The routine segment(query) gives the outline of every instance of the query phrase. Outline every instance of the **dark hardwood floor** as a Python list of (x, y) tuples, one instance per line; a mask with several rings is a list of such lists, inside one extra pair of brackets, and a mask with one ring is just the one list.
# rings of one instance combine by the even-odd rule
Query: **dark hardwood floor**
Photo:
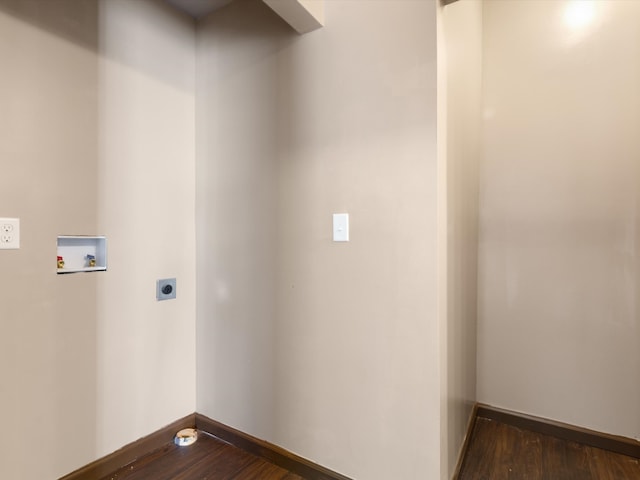
[(140, 480), (144, 479), (163, 480), (237, 480), (303, 480), (301, 477), (240, 449), (225, 443), (200, 431), (197, 442), (190, 446), (179, 447), (171, 443), (104, 477), (99, 480)]
[(635, 458), (525, 430), (496, 421), (478, 417), (471, 438), (458, 480), (614, 480), (640, 480), (640, 461)]
[[(640, 461), (636, 458), (618, 454), (522, 429), (478, 416), (458, 480), (640, 480)], [(172, 442), (99, 480), (304, 480), (302, 477), (200, 431), (198, 441), (191, 446), (177, 447)]]

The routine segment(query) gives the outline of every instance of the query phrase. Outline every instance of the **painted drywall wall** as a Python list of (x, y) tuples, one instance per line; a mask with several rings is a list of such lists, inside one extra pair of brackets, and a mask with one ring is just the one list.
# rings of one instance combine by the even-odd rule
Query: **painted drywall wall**
[(197, 329), (197, 411), (264, 438), (271, 438), (276, 424), (275, 409), (278, 393), (274, 362), (278, 331), (275, 322), (277, 262), (277, 197), (278, 181), (277, 148), (279, 85), (278, 66), (273, 63), (280, 41), (293, 40), (297, 35), (265, 5), (246, 5), (233, 3), (199, 23), (197, 34), (197, 259), (198, 324)]
[[(440, 478), (439, 349), (436, 303), (436, 2), (390, 1), (346, 1), (326, 3), (326, 27), (300, 37), (261, 2), (237, 0), (197, 25), (197, 210), (198, 291), (197, 314), (197, 410), (354, 478)], [(331, 213), (349, 212), (351, 221), (351, 242), (332, 243)]]
[[(0, 437), (0, 477), (30, 480), (56, 478), (67, 470), (91, 459), (95, 450), (96, 378), (96, 275), (56, 276), (56, 235), (64, 233), (95, 233), (97, 198), (97, 58), (95, 54), (97, 5), (88, 3), (78, 10), (68, 1), (40, 4), (2, 0), (0, 4), (0, 111), (0, 216), (19, 217), (21, 221), (21, 250), (0, 251), (0, 418), (4, 433)], [(60, 434), (82, 431), (84, 440), (73, 449), (60, 439)]]
[(628, 437), (640, 438), (640, 323), (637, 309), (638, 287), (638, 232), (640, 96), (640, 45), (637, 26), (640, 22), (639, 2), (507, 2), (487, 0), (484, 11), (484, 154), (481, 177), (480, 281), (479, 305), (478, 398), (483, 402)]
[(452, 478), (476, 398), (476, 353), (478, 214), (478, 169), (481, 150), (481, 125), (482, 93), (481, 89), (482, 49), (482, 3), (477, 0), (460, 0), (441, 9), (441, 36), (439, 40), (439, 56), (438, 73), (444, 85), (439, 91), (439, 102), (445, 103), (439, 107), (439, 148), (446, 161), (439, 178), (446, 198), (440, 203), (444, 211), (444, 240), (447, 252), (439, 252), (445, 262), (446, 276), (441, 287), (446, 286), (445, 310), (442, 331), (443, 364), (444, 396), (442, 455), (444, 478)]
[[(195, 411), (195, 29), (192, 19), (157, 0), (105, 0), (100, 3), (99, 48), (99, 183), (98, 211), (99, 229), (109, 237), (109, 271), (98, 284), (97, 379), (97, 452), (103, 455)], [(177, 299), (159, 302), (155, 298), (156, 279), (177, 278)]]
[[(191, 21), (167, 8), (163, 2), (0, 0), (0, 106), (0, 166), (3, 186), (0, 190), (0, 216), (19, 216), (22, 222), (21, 250), (0, 252), (0, 377), (0, 421), (7, 434), (0, 441), (0, 477), (33, 480), (57, 478), (195, 410), (195, 335), (194, 114), (194, 28)], [(109, 271), (96, 274), (55, 275), (56, 236), (60, 234), (97, 234), (106, 234), (109, 241)], [(176, 302), (155, 303), (155, 278), (175, 275), (179, 282)], [(66, 439), (71, 435), (74, 440), (72, 448)]]

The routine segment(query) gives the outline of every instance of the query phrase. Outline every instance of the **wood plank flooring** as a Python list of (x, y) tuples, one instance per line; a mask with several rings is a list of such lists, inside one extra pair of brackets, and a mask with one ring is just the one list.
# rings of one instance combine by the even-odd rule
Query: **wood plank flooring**
[(203, 432), (199, 432), (198, 441), (191, 446), (179, 447), (171, 443), (104, 477), (99, 480), (140, 480), (144, 479), (163, 480), (298, 480), (304, 480), (303, 478), (262, 459), (221, 441)]
[[(626, 456), (522, 429), (493, 420), (479, 417), (476, 422), (458, 480), (640, 480), (640, 461), (636, 458)], [(304, 480), (302, 477), (200, 431), (197, 443), (187, 447), (177, 447), (172, 442), (99, 480)]]
[(622, 455), (518, 428), (493, 420), (478, 417), (471, 438), (458, 480), (636, 480), (640, 479), (640, 464), (639, 459)]

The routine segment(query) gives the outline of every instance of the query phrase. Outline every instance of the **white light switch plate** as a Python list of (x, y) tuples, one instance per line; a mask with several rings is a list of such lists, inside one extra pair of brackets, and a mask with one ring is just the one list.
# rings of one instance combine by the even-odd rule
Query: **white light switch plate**
[(338, 242), (349, 242), (349, 213), (342, 213), (340, 214), (333, 214), (333, 241)]
[(0, 218), (0, 249), (20, 249), (20, 222), (18, 218)]

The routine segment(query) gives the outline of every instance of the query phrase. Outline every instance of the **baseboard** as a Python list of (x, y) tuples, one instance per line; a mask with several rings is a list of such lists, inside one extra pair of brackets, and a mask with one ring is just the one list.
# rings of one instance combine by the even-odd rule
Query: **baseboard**
[(478, 405), (476, 402), (473, 406), (468, 423), (467, 429), (459, 455), (454, 473), (451, 480), (456, 480), (459, 478), (468, 449), (476, 422), (478, 409)]
[(595, 431), (539, 417), (506, 410), (483, 404), (478, 404), (477, 417), (485, 418), (497, 421), (520, 428), (566, 440), (583, 444), (640, 459), (640, 442), (626, 437), (618, 436)]
[(239, 448), (273, 463), (308, 480), (350, 480), (349, 478), (312, 462), (275, 445), (242, 432), (197, 413), (195, 420), (197, 429), (212, 435)]
[(131, 463), (140, 457), (162, 447), (168, 443), (172, 442), (176, 432), (185, 428), (193, 428), (196, 424), (196, 414), (191, 414), (166, 426), (159, 430), (153, 433), (127, 445), (113, 453), (95, 461), (59, 479), (60, 480), (95, 480), (101, 478), (114, 472), (120, 468)]

